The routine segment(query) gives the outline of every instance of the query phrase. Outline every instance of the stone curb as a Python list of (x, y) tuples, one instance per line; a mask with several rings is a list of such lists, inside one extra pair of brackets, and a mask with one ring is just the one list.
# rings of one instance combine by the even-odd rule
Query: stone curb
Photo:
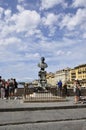
[(47, 107), (49, 106), (41, 107), (28, 107), (14, 108), (0, 108), (0, 112), (9, 112), (22, 111), (34, 111), (43, 110), (47, 110), (60, 109), (73, 109), (86, 108), (86, 104), (73, 104), (75, 105), (63, 106), (51, 106)]
[(9, 126), (12, 125), (10, 126), (15, 125), (30, 124), (34, 124), (37, 123), (35, 124), (39, 123), (43, 123), (56, 122), (61, 122), (65, 121), (63, 122), (73, 121), (77, 121), (86, 120), (86, 118), (78, 118), (74, 119), (70, 118), (72, 119), (62, 119), (58, 120), (60, 119), (54, 120), (48, 120), (34, 121), (25, 121), (21, 122), (23, 121), (19, 122), (10, 122), (4, 123), (0, 123), (0, 126)]

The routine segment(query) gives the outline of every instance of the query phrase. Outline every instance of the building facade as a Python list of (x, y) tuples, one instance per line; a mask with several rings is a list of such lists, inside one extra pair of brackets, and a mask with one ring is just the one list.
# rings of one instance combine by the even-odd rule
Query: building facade
[(67, 67), (67, 68), (57, 71), (56, 70), (55, 77), (55, 83), (57, 84), (58, 81), (61, 80), (63, 84), (68, 82), (70, 78), (69, 79), (70, 73), (70, 68)]
[(82, 64), (82, 65), (77, 66), (73, 69), (70, 70), (70, 81), (72, 81), (72, 82), (76, 79), (78, 79), (83, 87), (86, 87), (86, 64)]
[(49, 74), (48, 72), (46, 77), (47, 81), (47, 84), (50, 86), (55, 86), (55, 74), (51, 72)]
[(47, 75), (46, 79), (47, 77), (47, 83), (53, 86), (56, 86), (58, 81), (61, 80), (63, 84), (68, 81), (69, 81), (70, 69), (71, 68), (67, 68), (65, 69), (59, 70), (54, 73), (51, 73), (51, 72), (47, 74)]

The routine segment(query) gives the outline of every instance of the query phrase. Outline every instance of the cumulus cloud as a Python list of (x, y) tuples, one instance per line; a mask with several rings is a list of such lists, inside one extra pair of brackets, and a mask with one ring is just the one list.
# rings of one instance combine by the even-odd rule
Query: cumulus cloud
[(64, 0), (41, 0), (41, 9), (47, 9), (52, 8), (56, 5), (60, 4), (64, 7), (67, 7), (67, 2), (66, 4)]
[(53, 33), (54, 35), (56, 28), (56, 24), (57, 26), (58, 19), (57, 15), (54, 14), (54, 13), (50, 13), (48, 14), (44, 17), (42, 19), (43, 25), (49, 28), (50, 33), (48, 34), (52, 36)]
[[(75, 27), (82, 25), (84, 23), (86, 23), (86, 9), (78, 9), (75, 15), (72, 14), (68, 14), (64, 15), (63, 19), (60, 25), (61, 28), (65, 27), (70, 30), (74, 30), (75, 28)], [(80, 28), (81, 27), (79, 27), (79, 28)]]
[(31, 53), (25, 53), (25, 57), (30, 59), (34, 58), (32, 59), (39, 58), (40, 58), (40, 54), (39, 53), (35, 53), (34, 55), (34, 53), (30, 54)]
[(48, 26), (52, 26), (55, 25), (58, 19), (57, 15), (56, 15), (52, 13), (48, 13), (50, 14), (47, 14), (47, 16), (43, 18), (43, 21), (44, 25)]
[(64, 55), (64, 51), (60, 50), (59, 50), (55, 53), (59, 56)]
[(11, 16), (11, 10), (8, 9), (5, 11), (4, 12), (6, 18), (10, 18)]
[[(26, 10), (20, 6), (18, 4), (17, 8), (19, 11), (18, 13), (12, 14), (12, 11), (9, 9), (5, 10), (2, 8), (0, 8), (0, 10), (1, 14), (0, 14), (2, 18), (0, 22), (0, 27), (1, 31), (0, 33), (1, 37), (5, 38), (6, 37), (10, 37), (11, 34), (11, 36), (14, 35), (16, 36), (17, 34), (20, 35), (24, 33), (26, 34), (22, 35), (23, 36), (27, 36), (27, 34), (29, 38), (31, 34), (32, 35), (36, 34), (39, 35), (41, 34), (42, 37), (41, 31), (39, 29), (39, 33), (37, 27), (39, 26), (41, 19), (40, 15), (35, 10), (31, 11), (30, 10)], [(3, 18), (2, 16), (3, 14)]]
[(15, 37), (9, 37), (11, 38), (4, 39), (0, 41), (0, 45), (4, 46), (2, 45), (4, 45), (17, 44), (21, 42), (21, 40), (19, 38)]
[(29, 31), (30, 28), (30, 30), (34, 28), (35, 28), (39, 25), (40, 21), (40, 15), (35, 11), (24, 10), (24, 11), (18, 14), (19, 15), (14, 15), (12, 18), (14, 21), (16, 25), (16, 31), (18, 32), (25, 31)]
[(24, 11), (24, 7), (20, 5), (16, 5), (18, 6), (16, 7), (19, 12), (20, 12)]
[(75, 7), (86, 7), (86, 0), (73, 0), (73, 2), (72, 6)]

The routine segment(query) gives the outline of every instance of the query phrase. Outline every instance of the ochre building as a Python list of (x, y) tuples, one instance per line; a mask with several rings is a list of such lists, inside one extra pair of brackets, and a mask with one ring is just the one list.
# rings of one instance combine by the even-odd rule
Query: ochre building
[(83, 87), (86, 87), (86, 64), (84, 64), (74, 67), (74, 69), (71, 69), (70, 72), (70, 81), (72, 81), (72, 82), (76, 79), (78, 79)]

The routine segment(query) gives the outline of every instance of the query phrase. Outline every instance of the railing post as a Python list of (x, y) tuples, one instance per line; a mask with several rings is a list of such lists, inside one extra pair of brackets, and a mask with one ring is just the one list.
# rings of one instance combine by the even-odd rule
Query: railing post
[(28, 89), (28, 84), (25, 83), (24, 88), (24, 97), (26, 100), (26, 97)]

